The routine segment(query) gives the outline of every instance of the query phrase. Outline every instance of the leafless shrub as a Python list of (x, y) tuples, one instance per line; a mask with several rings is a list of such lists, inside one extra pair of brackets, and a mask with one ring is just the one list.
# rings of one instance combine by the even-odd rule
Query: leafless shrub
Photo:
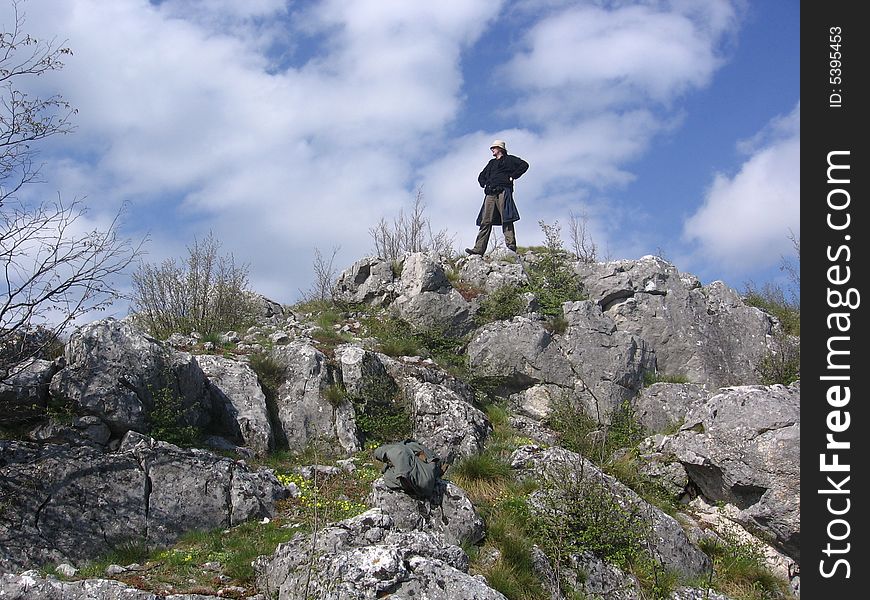
[(331, 254), (328, 260), (324, 257), (319, 248), (315, 248), (315, 255), (313, 266), (315, 279), (311, 288), (306, 292), (300, 291), (301, 300), (304, 302), (317, 301), (333, 301), (335, 297), (336, 286), (338, 273), (334, 265), (335, 259), (340, 249), (340, 246), (334, 246)]
[(569, 213), (569, 235), (572, 248), (579, 261), (586, 263), (592, 263), (596, 261), (597, 257), (597, 248), (588, 230), (588, 216), (584, 213), (577, 215), (573, 211)]
[(59, 200), (53, 203), (44, 203), (35, 208), (18, 206), (13, 202), (7, 202), (0, 214), (0, 267), (3, 271), (3, 287), (6, 291), (0, 309), (0, 382), (6, 377), (10, 366), (30, 357), (41, 355), (74, 320), (89, 312), (105, 309), (121, 297), (114, 284), (113, 277), (124, 271), (140, 252), (139, 247), (118, 236), (117, 216), (106, 230), (96, 229), (80, 233), (74, 230), (86, 211), (77, 200), (66, 206)]
[(453, 256), (454, 237), (449, 235), (446, 229), (434, 233), (429, 220), (425, 213), (425, 205), (422, 190), (418, 190), (408, 215), (402, 208), (391, 222), (382, 216), (377, 224), (368, 230), (374, 242), (376, 255), (390, 261), (398, 261), (404, 258), (407, 254), (417, 252), (435, 252), (442, 256)]
[(248, 265), (236, 265), (232, 255), (218, 256), (220, 245), (211, 232), (203, 242), (195, 240), (193, 246), (188, 248), (188, 257), (185, 263), (179, 264), (173, 259), (168, 259), (159, 265), (141, 264), (133, 275), (134, 291), (134, 305), (137, 319), (156, 337), (164, 338), (174, 332), (187, 333), (194, 331), (207, 335), (225, 332), (243, 325), (251, 320), (254, 310), (251, 293), (248, 289)]
[(70, 49), (52, 40), (38, 40), (23, 31), (25, 20), (17, 1), (11, 3), (13, 19), (8, 30), (0, 31), (0, 268), (6, 293), (0, 296), (0, 382), (8, 377), (13, 366), (30, 357), (43, 355), (57, 343), (58, 338), (69, 324), (90, 311), (105, 309), (120, 297), (113, 280), (139, 255), (139, 246), (119, 236), (118, 226), (121, 209), (106, 229), (81, 230), (86, 208), (79, 199), (65, 204), (61, 199), (32, 203), (21, 200), (17, 194), (27, 185), (40, 182), (39, 165), (34, 164), (39, 142), (54, 135), (70, 133), (73, 129), (71, 120), (77, 111), (59, 95), (44, 97), (31, 95), (21, 89), (27, 80), (63, 68), (63, 59), (72, 54)]

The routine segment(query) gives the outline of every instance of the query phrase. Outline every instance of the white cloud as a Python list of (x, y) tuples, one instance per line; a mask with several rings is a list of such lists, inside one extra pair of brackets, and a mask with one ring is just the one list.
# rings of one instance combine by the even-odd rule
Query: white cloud
[(800, 105), (788, 115), (774, 119), (759, 135), (738, 145), (752, 153), (734, 176), (717, 173), (701, 207), (685, 221), (683, 231), (684, 240), (697, 244), (694, 260), (699, 263), (714, 261), (723, 269), (732, 272), (767, 267), (778, 263), (783, 255), (791, 255), (790, 233), (800, 236), (800, 184), (798, 174), (800, 167)]
[[(23, 5), (39, 33), (67, 37), (75, 53), (63, 70), (40, 83), (55, 85), (79, 109), (77, 134), (49, 142), (46, 157), (62, 158), (50, 174), (52, 185), (112, 213), (126, 199), (153, 239), (151, 260), (177, 255), (187, 242), (212, 230), (239, 259), (252, 264), (254, 286), (284, 302), (306, 285), (314, 248), (343, 247), (337, 260), (345, 266), (371, 249), (367, 227), (407, 206), (420, 183), (435, 224), (472, 241), (480, 198), (476, 175), (489, 158), (488, 145), (494, 136), (508, 139), (509, 149), (531, 162), (530, 174), (517, 184), (521, 244), (540, 237), (536, 222), (592, 207), (593, 231), (620, 234), (591, 203), (633, 180), (630, 162), (644, 156), (655, 137), (680, 122), (673, 105), (687, 92), (706, 86), (722, 61), (721, 45), (736, 29), (739, 10), (728, 0), (683, 0), (639, 2), (538, 2), (519, 5), (491, 1), (447, 0), (434, 4), (387, 0), (305, 2), (169, 0), (153, 5), (146, 0), (29, 0)], [(522, 40), (519, 50), (506, 44), (502, 65), (490, 65), (486, 75), (508, 84), (496, 105), (488, 107), (500, 126), (483, 123), (474, 131), (454, 127), (470, 102), (464, 61), (496, 20), (519, 10), (526, 11), (516, 38)]]
[[(667, 103), (686, 91), (707, 85), (716, 69), (722, 62), (718, 49), (723, 37), (737, 26), (736, 13), (729, 2), (621, 3), (573, 5), (548, 15), (530, 29), (525, 37), (524, 48), (505, 66), (504, 75), (515, 88), (529, 94), (516, 110), (542, 122), (586, 112), (654, 103)], [(551, 102), (555, 93), (558, 102)]]

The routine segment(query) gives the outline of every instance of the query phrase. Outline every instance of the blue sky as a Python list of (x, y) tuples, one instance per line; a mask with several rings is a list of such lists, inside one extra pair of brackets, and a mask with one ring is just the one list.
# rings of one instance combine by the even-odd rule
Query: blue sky
[(292, 302), (313, 283), (312, 262), (316, 248), (326, 255), (340, 245), (335, 265), (341, 269), (374, 250), (369, 230), (382, 216), (391, 221), (421, 188), (434, 230), (448, 230), (458, 251), (473, 243), (481, 194), (475, 177), (488, 159), (491, 139), (506, 139), (509, 150), (532, 165), (517, 185), (516, 198), (522, 218), (516, 227), (520, 246), (542, 243), (539, 221), (559, 222), (566, 240), (569, 215), (584, 215), (601, 260), (659, 254), (706, 283), (719, 279), (740, 290), (747, 281), (789, 283), (778, 267), (782, 256), (794, 255), (789, 235), (800, 236), (799, 183), (799, 2), (795, 0), (501, 1), (443, 0), (438, 3), (382, 0), (288, 2), (284, 0), (27, 0), (21, 3), (28, 33), (64, 41), (74, 51), (63, 70), (30, 84), (34, 93), (62, 93), (78, 110), (76, 132), (42, 144), (44, 183), (25, 192), (32, 197), (86, 198), (92, 223), (107, 223), (125, 203), (124, 231), (133, 238), (149, 235), (147, 262), (183, 256), (192, 240), (214, 232), (237, 261), (249, 264), (252, 287), (279, 302)]

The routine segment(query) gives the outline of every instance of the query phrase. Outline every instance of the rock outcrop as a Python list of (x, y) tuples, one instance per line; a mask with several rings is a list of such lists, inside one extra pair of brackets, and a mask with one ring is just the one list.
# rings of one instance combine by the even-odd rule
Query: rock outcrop
[[(282, 485), (270, 469), (250, 469), (241, 457), (265, 457), (277, 449), (301, 452), (315, 444), (337, 455), (336, 465), (305, 465), (297, 473), (332, 476), (355, 469), (372, 441), (364, 419), (372, 406), (387, 407), (404, 422), (402, 432), (433, 449), (452, 466), (510, 443), (512, 476), (530, 483), (522, 514), (563, 518), (593, 495), (627, 515), (644, 531), (644, 549), (660, 566), (690, 582), (710, 576), (711, 560), (698, 548), (701, 541), (739, 526), (741, 534), (770, 542), (765, 551), (776, 571), (799, 589), (800, 500), (799, 493), (800, 385), (759, 385), (758, 367), (780, 332), (779, 322), (718, 281), (706, 286), (658, 257), (572, 265), (590, 299), (564, 302), (560, 320), (545, 317), (528, 285), (535, 260), (510, 253), (446, 262), (435, 254), (414, 253), (395, 263), (367, 256), (341, 274), (335, 288), (345, 322), (334, 327), (345, 343), (324, 343), (313, 317), (257, 296), (259, 322), (245, 331), (227, 332), (220, 339), (237, 354), (226, 353), (194, 332), (180, 332), (163, 342), (141, 331), (132, 319), (107, 319), (81, 326), (69, 339), (62, 359), (23, 362), (0, 385), (0, 426), (21, 431), (21, 441), (0, 440), (0, 573), (0, 598), (153, 599), (155, 595), (103, 579), (65, 581), (22, 570), (57, 562), (79, 563), (132, 543), (154, 548), (169, 545), (189, 530), (233, 527), (248, 520), (275, 517), (277, 500), (302, 493), (295, 484)], [(499, 561), (501, 552), (488, 545), (486, 527), (471, 498), (449, 474), (432, 498), (418, 499), (374, 480), (363, 513), (297, 536), (255, 561), (257, 589), (262, 598), (355, 600), (384, 597), (497, 600), (505, 597), (473, 569), (463, 547), (482, 544)], [(622, 416), (632, 415), (649, 437), (613, 459), (630, 457), (638, 472), (686, 509), (678, 521), (581, 455), (566, 448), (550, 417), (557, 408), (583, 411), (593, 427), (588, 439), (600, 441)], [(567, 600), (572, 594), (630, 600), (644, 597), (643, 583), (602, 555), (586, 550), (550, 557), (541, 539), (531, 550), (531, 565), (551, 600)], [(438, 366), (435, 349), (420, 356), (387, 356), (364, 329), (372, 314), (401, 319), (422, 335), (449, 337), (465, 376)], [(235, 458), (200, 449), (185, 449), (150, 437), (169, 401), (175, 427), (194, 430), (204, 444)], [(522, 294), (516, 316), (479, 325), (488, 294), (512, 285)], [(671, 600), (728, 599), (711, 591), (679, 586)], [(176, 595), (174, 600), (202, 600), (219, 596)], [(650, 377), (689, 382), (649, 384)]]
[(92, 447), (0, 441), (0, 498), (4, 499), (0, 521), (0, 568), (4, 571), (27, 568), (52, 562), (82, 562), (129, 544), (159, 547), (173, 541), (186, 531), (232, 526), (253, 518), (273, 516), (276, 500), (289, 495), (270, 470), (251, 471), (244, 464), (200, 450), (186, 450), (130, 432), (124, 439), (118, 451), (108, 452)]
[(620, 330), (639, 336), (655, 349), (659, 371), (669, 376), (684, 376), (691, 382), (711, 385), (715, 387), (759, 382), (755, 367), (769, 350), (769, 337), (778, 326), (771, 316), (756, 308), (745, 305), (737, 293), (719, 281), (703, 287), (696, 277), (678, 271), (673, 265), (656, 256), (645, 256), (638, 260), (627, 260), (599, 263), (578, 263), (576, 269), (583, 281), (585, 290), (615, 322)]
[(255, 563), (258, 587), (268, 595), (286, 600), (301, 600), (314, 597), (326, 600), (365, 600), (390, 596), (398, 598), (429, 598), (433, 600), (505, 600), (503, 595), (489, 587), (483, 579), (468, 574), (469, 558), (462, 549), (445, 541), (440, 535), (423, 531), (398, 529), (392, 518), (379, 509), (373, 509), (356, 517), (340, 522), (321, 531), (313, 541), (310, 536), (300, 535), (278, 547), (272, 556), (259, 558)]

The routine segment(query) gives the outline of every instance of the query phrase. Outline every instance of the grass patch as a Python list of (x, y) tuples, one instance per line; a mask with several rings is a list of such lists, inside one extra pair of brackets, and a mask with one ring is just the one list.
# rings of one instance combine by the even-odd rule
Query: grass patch
[(700, 541), (700, 548), (713, 560), (713, 570), (708, 585), (735, 600), (768, 600), (792, 597), (788, 584), (773, 574), (765, 565), (762, 551), (758, 545), (738, 540), (734, 535), (720, 533), (721, 539), (706, 538)]

